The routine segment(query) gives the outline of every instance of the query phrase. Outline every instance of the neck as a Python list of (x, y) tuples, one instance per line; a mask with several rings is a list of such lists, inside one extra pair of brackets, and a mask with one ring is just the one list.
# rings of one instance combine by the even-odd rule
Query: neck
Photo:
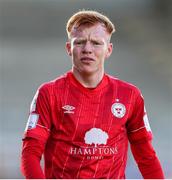
[(93, 73), (89, 73), (79, 72), (73, 68), (72, 71), (75, 77), (84, 87), (89, 88), (96, 88), (99, 83), (100, 83), (102, 79), (104, 74), (104, 70), (100, 72)]

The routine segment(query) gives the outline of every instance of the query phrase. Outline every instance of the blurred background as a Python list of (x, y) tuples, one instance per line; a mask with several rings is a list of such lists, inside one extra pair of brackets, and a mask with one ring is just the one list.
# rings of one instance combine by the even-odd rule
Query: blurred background
[[(164, 170), (166, 178), (172, 178), (172, 139), (172, 108), (172, 0), (0, 0), (0, 178), (24, 178), (20, 172), (20, 158), (22, 138), (28, 116), (30, 103), (37, 89), (42, 83), (53, 79), (69, 70), (71, 66), (71, 62), (65, 51), (66, 33), (65, 28), (68, 18), (74, 13), (80, 9), (90, 9), (99, 11), (110, 17), (116, 27), (116, 32), (113, 36), (112, 41), (114, 45), (114, 50), (112, 55), (106, 63), (106, 72), (119, 78), (132, 83), (139, 87), (143, 93), (151, 127), (154, 134), (154, 139), (153, 143)], [(142, 178), (129, 151), (129, 159), (126, 174), (127, 178)]]

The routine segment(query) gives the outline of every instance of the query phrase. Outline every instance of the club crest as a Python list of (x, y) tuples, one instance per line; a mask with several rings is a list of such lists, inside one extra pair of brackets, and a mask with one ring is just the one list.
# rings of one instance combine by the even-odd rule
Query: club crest
[(114, 103), (111, 108), (111, 111), (115, 117), (120, 118), (124, 117), (124, 116), (126, 112), (126, 107), (121, 103)]

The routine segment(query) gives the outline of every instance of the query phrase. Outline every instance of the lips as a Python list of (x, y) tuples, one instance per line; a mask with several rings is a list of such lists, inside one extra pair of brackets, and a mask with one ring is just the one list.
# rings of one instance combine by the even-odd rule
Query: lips
[(81, 61), (85, 61), (89, 62), (92, 61), (96, 61), (92, 58), (88, 57), (83, 57), (82, 56)]

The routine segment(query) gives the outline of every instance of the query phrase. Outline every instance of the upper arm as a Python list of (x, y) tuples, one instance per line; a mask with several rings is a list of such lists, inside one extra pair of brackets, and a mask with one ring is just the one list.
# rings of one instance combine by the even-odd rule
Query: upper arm
[(51, 128), (52, 123), (50, 122), (52, 121), (51, 110), (52, 107), (51, 102), (50, 90), (45, 86), (40, 87), (37, 92), (32, 101), (30, 109), (29, 116), (25, 131), (23, 140), (24, 139), (27, 138), (32, 138), (37, 139), (41, 141), (46, 142), (49, 136)]
[(128, 120), (126, 125), (128, 136), (130, 143), (134, 143), (142, 141), (147, 141), (152, 139), (152, 134), (148, 120), (148, 119), (144, 103), (144, 101), (143, 97), (140, 92), (139, 92), (133, 103), (133, 110), (131, 116)]

